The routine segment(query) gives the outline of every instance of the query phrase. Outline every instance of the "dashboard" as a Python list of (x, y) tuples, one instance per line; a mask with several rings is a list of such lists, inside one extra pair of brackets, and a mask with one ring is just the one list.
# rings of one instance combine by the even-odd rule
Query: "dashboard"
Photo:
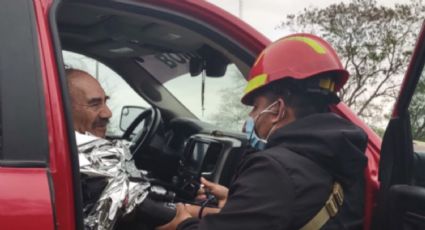
[(239, 163), (246, 146), (246, 139), (244, 135), (232, 133), (225, 133), (213, 129), (211, 125), (202, 122), (197, 120), (180, 118), (171, 121), (163, 132), (158, 132), (156, 136), (151, 143), (151, 157), (144, 166), (143, 168), (153, 172), (153, 177), (158, 179), (158, 183), (168, 189), (175, 191), (177, 195), (185, 200), (190, 200), (194, 198), (199, 188), (200, 176), (212, 181), (227, 186), (229, 185), (238, 163)]

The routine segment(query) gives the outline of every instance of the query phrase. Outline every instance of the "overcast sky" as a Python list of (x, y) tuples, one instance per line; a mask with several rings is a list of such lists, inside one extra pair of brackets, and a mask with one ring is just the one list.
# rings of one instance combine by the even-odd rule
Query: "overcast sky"
[[(260, 0), (262, 1), (254, 0), (207, 0), (210, 2), (241, 18), (273, 41), (287, 34), (287, 31), (276, 29), (280, 22), (284, 19), (287, 14), (295, 14), (301, 12), (304, 8), (315, 7), (325, 7), (333, 3), (344, 2), (351, 2), (348, 0), (276, 0)], [(396, 3), (406, 3), (410, 0), (377, 0), (378, 4), (382, 4), (390, 7)]]

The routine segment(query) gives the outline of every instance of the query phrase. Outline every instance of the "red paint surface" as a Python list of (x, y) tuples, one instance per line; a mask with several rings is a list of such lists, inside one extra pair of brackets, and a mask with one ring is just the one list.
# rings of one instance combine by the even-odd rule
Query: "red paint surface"
[(41, 230), (54, 230), (52, 206), (46, 169), (10, 168), (0, 168), (0, 229), (9, 230), (24, 230), (28, 229)]
[(56, 214), (56, 226), (58, 230), (75, 230), (75, 221), (74, 199), (72, 179), (72, 170), (68, 139), (66, 132), (67, 129), (65, 120), (59, 79), (51, 34), (49, 26), (48, 13), (53, 0), (38, 0), (34, 1), (36, 12), (38, 36), (40, 51), (40, 58), (43, 82), (49, 140), (50, 170), (53, 180), (54, 197), (55, 201), (54, 206)]

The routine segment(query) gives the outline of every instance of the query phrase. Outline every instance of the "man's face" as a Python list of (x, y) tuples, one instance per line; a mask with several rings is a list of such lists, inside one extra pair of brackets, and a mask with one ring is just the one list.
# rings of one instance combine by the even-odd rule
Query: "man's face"
[(97, 80), (88, 74), (82, 71), (73, 71), (68, 77), (69, 86), (72, 103), (72, 112), (75, 130), (83, 134), (87, 132), (99, 137), (105, 137), (107, 125), (112, 114), (106, 103), (108, 98)]

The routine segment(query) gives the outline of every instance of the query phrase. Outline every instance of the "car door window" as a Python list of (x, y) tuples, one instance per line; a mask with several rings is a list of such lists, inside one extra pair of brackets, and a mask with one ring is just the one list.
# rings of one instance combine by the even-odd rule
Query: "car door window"
[(122, 77), (105, 65), (92, 58), (79, 54), (67, 51), (63, 51), (66, 68), (71, 68), (80, 69), (87, 72), (97, 79), (106, 93), (110, 98), (107, 103), (113, 115), (112, 116), (109, 123), (106, 135), (109, 136), (116, 137), (121, 136), (124, 132), (125, 127), (128, 127), (128, 124), (121, 124), (121, 115), (123, 111), (126, 116), (128, 108), (123, 110), (123, 106), (141, 107), (139, 108), (147, 109), (151, 107), (141, 96), (136, 93)]

